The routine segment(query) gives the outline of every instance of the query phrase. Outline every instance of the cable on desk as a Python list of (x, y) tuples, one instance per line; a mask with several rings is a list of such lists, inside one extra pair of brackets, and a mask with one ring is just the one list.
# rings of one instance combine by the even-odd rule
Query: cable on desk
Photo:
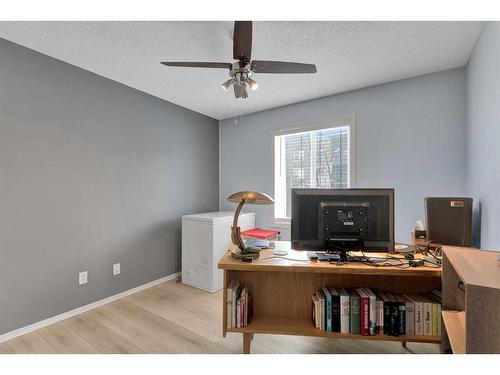
[(264, 258), (261, 258), (258, 260), (263, 261), (273, 259), (284, 259), (292, 261), (305, 262), (310, 262), (310, 260), (308, 259), (299, 259), (291, 258), (284, 256), (275, 255)]

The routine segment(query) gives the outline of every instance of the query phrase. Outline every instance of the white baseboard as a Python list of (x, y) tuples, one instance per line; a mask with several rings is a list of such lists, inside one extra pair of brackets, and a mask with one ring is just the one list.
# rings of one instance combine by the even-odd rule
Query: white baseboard
[(138, 292), (162, 283), (176, 278), (180, 276), (180, 272), (175, 273), (150, 282), (131, 289), (106, 298), (72, 310), (46, 319), (15, 330), (4, 334), (0, 335), (0, 343), (7, 341), (14, 338), (58, 322), (93, 309)]

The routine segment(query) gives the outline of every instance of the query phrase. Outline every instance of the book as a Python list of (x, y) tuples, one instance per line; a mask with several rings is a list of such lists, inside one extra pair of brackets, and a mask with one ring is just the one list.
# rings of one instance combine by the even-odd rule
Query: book
[(350, 334), (360, 334), (360, 297), (354, 289), (351, 289), (347, 292), (349, 293), (350, 307)]
[(433, 290), (428, 293), (431, 294), (435, 296), (440, 303), (442, 299), (442, 292), (438, 290)]
[(381, 335), (385, 334), (384, 329), (384, 323), (385, 325), (384, 318), (384, 302), (382, 298), (378, 292), (376, 295), (376, 316), (377, 314), (376, 323), (376, 332)]
[(313, 305), (312, 313), (313, 315), (313, 321), (316, 328), (319, 328), (319, 318), (318, 320), (319, 314), (318, 309), (319, 305), (319, 301), (318, 297), (316, 293), (314, 293), (312, 297)]
[(402, 297), (401, 295), (396, 295), (396, 299), (398, 303), (399, 312), (400, 316), (399, 323), (399, 331), (400, 335), (406, 335), (406, 303)]
[(426, 335), (432, 335), (432, 300), (429, 299), (424, 296), (422, 296), (423, 308), (423, 334)]
[(414, 327), (415, 335), (423, 335), (423, 301), (421, 297), (422, 296), (411, 294), (407, 295), (404, 295), (408, 298), (414, 303)]
[(232, 287), (231, 308), (231, 326), (232, 328), (236, 328), (236, 311), (237, 305), (238, 291), (240, 287), (240, 283), (237, 279)]
[(405, 312), (406, 312), (405, 319), (405, 334), (408, 335), (415, 335), (415, 310), (413, 301), (412, 301), (407, 297), (403, 295), (401, 298), (405, 303), (406, 307)]
[(341, 289), (339, 293), (340, 297), (340, 332), (345, 333), (350, 333), (350, 297), (346, 289)]
[(388, 303), (390, 311), (389, 314), (389, 325), (388, 330), (389, 328), (390, 335), (399, 336), (400, 328), (400, 317), (399, 304), (391, 293), (385, 293), (388, 299)]
[(226, 303), (226, 328), (228, 329), (232, 327), (232, 289), (234, 285), (235, 281), (236, 280), (231, 280), (228, 285), (226, 289), (226, 298), (227, 296)]
[(236, 317), (236, 328), (240, 328), (241, 326), (241, 317), (240, 313), (241, 309), (241, 299), (239, 299), (237, 300)]
[[(247, 325), (250, 323), (253, 316), (253, 297), (252, 297), (249, 292), (248, 299), (248, 303), (247, 310), (248, 308), (247, 317)], [(249, 291), (250, 293), (250, 288)]]
[(332, 332), (332, 312), (333, 314), (332, 305), (332, 296), (329, 291), (328, 288), (324, 287), (323, 286), (322, 291), (325, 297), (325, 322), (326, 322), (325, 326), (325, 330), (331, 332)]
[(399, 319), (399, 334), (401, 335), (405, 335), (406, 333), (406, 304), (402, 297), (398, 295), (394, 295), (394, 297), (398, 305)]
[(368, 288), (363, 288), (366, 294), (368, 295), (369, 299), (369, 334), (373, 336), (377, 334), (378, 329), (377, 328), (377, 299), (375, 293)]
[(379, 295), (382, 300), (383, 304), (384, 312), (383, 311), (384, 319), (384, 334), (388, 335), (392, 335), (392, 315), (391, 317), (392, 311), (392, 306), (389, 297), (384, 293), (379, 291)]
[(324, 322), (323, 324), (324, 318), (324, 298), (323, 294), (321, 290), (318, 290), (316, 293), (318, 297), (319, 305), (318, 314), (319, 328), (322, 330), (324, 330)]
[(245, 244), (245, 245), (250, 246), (257, 247), (262, 249), (266, 249), (270, 248), (270, 241), (261, 239), (253, 238), (248, 238), (244, 240)]
[(248, 293), (248, 285), (244, 285), (241, 295), (241, 310), (240, 315), (241, 323), (240, 327), (245, 327), (247, 324), (247, 313)]
[(433, 316), (432, 333), (435, 336), (440, 336), (441, 334), (441, 304), (439, 303), (433, 303), (432, 316)]
[(241, 232), (241, 235), (245, 237), (251, 237), (259, 239), (268, 240), (273, 238), (279, 236), (280, 232), (275, 230), (264, 230), (260, 228), (254, 228), (256, 229), (252, 229)]
[(321, 317), (321, 324), (322, 330), (326, 331), (326, 297), (323, 291), (321, 290), (319, 291), (321, 299), (320, 303), (321, 301), (320, 307), (321, 305), (321, 313), (320, 311)]
[(356, 291), (360, 298), (360, 334), (364, 336), (370, 335), (370, 327), (369, 322), (370, 318), (369, 316), (370, 310), (369, 303), (370, 305), (370, 300), (363, 288), (357, 288)]
[(441, 293), (438, 291), (432, 291), (427, 293), (427, 297), (433, 302), (432, 307), (432, 334), (436, 336), (441, 335)]
[(332, 297), (332, 331), (335, 332), (341, 332), (341, 312), (340, 299), (340, 295), (339, 291), (334, 288), (330, 288), (329, 291)]

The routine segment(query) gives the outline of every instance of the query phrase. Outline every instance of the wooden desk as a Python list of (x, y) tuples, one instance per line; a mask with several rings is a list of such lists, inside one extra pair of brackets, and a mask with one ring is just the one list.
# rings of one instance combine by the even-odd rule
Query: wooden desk
[(500, 252), (447, 246), (444, 247), (443, 266), (442, 334), (443, 338), (442, 351), (447, 352), (450, 348), (455, 354), (474, 353), (500, 353), (500, 264), (496, 259)]
[[(243, 353), (250, 353), (250, 344), (253, 334), (283, 334), (340, 338), (390, 341), (440, 343), (441, 336), (389, 336), (383, 335), (369, 336), (323, 331), (314, 327), (312, 320), (312, 294), (322, 286), (339, 288), (368, 287), (395, 293), (419, 293), (441, 288), (441, 269), (428, 267), (407, 268), (389, 267), (374, 267), (360, 263), (351, 263), (340, 267), (324, 262), (309, 261), (306, 252), (290, 250), (290, 243), (286, 241), (276, 242), (276, 247), (287, 249), (290, 253), (284, 258), (265, 259), (273, 256), (272, 250), (263, 250), (260, 258), (248, 264), (231, 257), (230, 248), (219, 262), (218, 267), (224, 270), (223, 313), (223, 337), (228, 332), (239, 332), (243, 334)], [(226, 292), (228, 284), (233, 279), (249, 284), (254, 303), (254, 316), (248, 327), (226, 329)], [(368, 253), (369, 256), (386, 256), (386, 254)]]

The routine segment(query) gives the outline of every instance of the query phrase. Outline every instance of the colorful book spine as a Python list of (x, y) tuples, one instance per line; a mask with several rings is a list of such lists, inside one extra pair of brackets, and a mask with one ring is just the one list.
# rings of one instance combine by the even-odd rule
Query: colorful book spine
[(241, 326), (241, 317), (240, 313), (241, 309), (241, 299), (239, 299), (237, 300), (236, 317), (236, 328), (240, 328)]
[(360, 331), (361, 335), (366, 336), (370, 335), (369, 319), (370, 307), (369, 308), (370, 301), (368, 296), (365, 292), (363, 288), (357, 288), (356, 291), (360, 298)]
[(387, 298), (388, 296), (390, 309), (389, 329), (390, 335), (399, 336), (400, 329), (400, 319), (399, 304), (391, 293), (386, 293)]
[(323, 292), (321, 290), (318, 291), (320, 298), (320, 324), (321, 330), (326, 330), (325, 311), (325, 297)]
[(317, 294), (315, 292), (312, 297), (313, 306), (312, 309), (313, 321), (316, 328), (319, 328), (319, 318), (318, 320), (319, 314), (318, 310), (319, 304), (319, 302)]
[(357, 294), (355, 290), (349, 290), (350, 306), (350, 334), (360, 334), (360, 298), (358, 294)]
[(426, 335), (432, 335), (432, 302), (426, 299), (423, 303), (423, 314), (424, 318), (423, 323), (423, 334)]
[(404, 295), (408, 298), (414, 303), (414, 327), (415, 335), (424, 335), (423, 324), (424, 315), (423, 310), (423, 304), (422, 299), (420, 296), (416, 295)]
[(325, 297), (325, 320), (326, 324), (325, 329), (327, 331), (332, 332), (332, 315), (333, 311), (332, 304), (332, 295), (331, 295), (329, 290), (325, 287), (323, 287), (322, 290)]
[[(390, 335), (397, 336), (401, 335), (414, 336), (430, 335), (441, 336), (441, 303), (439, 291), (433, 291), (426, 294), (416, 294), (402, 295), (389, 292), (375, 292), (369, 288), (340, 289), (323, 287), (312, 295), (312, 317), (315, 327), (325, 331), (367, 335)], [(228, 306), (233, 302), (240, 303), (243, 309), (251, 299), (249, 295), (247, 286), (233, 285), (233, 292), (236, 287), (236, 299), (231, 300), (229, 291), (231, 282), (228, 286)], [(236, 323), (244, 327), (249, 323), (250, 312), (243, 311), (240, 320), (236, 319)]]
[(240, 282), (236, 281), (233, 286), (232, 293), (232, 308), (231, 312), (232, 318), (231, 327), (236, 329), (237, 325), (237, 301), (239, 297), (240, 286)]
[(253, 315), (253, 298), (250, 294), (250, 290), (249, 288), (248, 302), (247, 311), (248, 309), (247, 316), (247, 325), (251, 322)]
[(235, 282), (235, 280), (231, 280), (226, 289), (226, 328), (229, 329), (232, 327), (232, 289)]
[(332, 331), (335, 332), (341, 332), (341, 306), (340, 295), (339, 291), (334, 288), (330, 288), (329, 291), (332, 297)]
[(245, 328), (247, 326), (249, 322), (248, 315), (248, 308), (249, 292), (249, 288), (248, 284), (245, 288), (245, 295), (244, 314), (244, 324)]
[(406, 333), (406, 304), (404, 300), (399, 296), (395, 295), (395, 299), (398, 305), (399, 317), (399, 326), (398, 324), (399, 330), (399, 334), (401, 335), (405, 335)]
[(441, 336), (441, 292), (437, 291), (432, 291), (427, 293), (427, 297), (433, 302), (432, 307), (432, 334), (436, 336)]
[(383, 303), (384, 315), (384, 334), (387, 335), (392, 335), (391, 316), (391, 305), (390, 301), (388, 297), (385, 293), (380, 292), (379, 295)]
[(349, 333), (350, 331), (350, 298), (348, 293), (345, 289), (341, 289), (340, 293), (339, 291), (340, 297), (340, 332), (345, 333)]
[(369, 299), (369, 334), (373, 336), (377, 334), (378, 329), (377, 328), (377, 306), (376, 301), (377, 301), (375, 293), (368, 288), (363, 288), (366, 294), (368, 295)]
[(405, 326), (406, 324), (405, 334), (408, 335), (415, 335), (415, 311), (414, 304), (410, 299), (405, 296), (401, 297), (405, 302), (406, 307)]
[(381, 297), (377, 295), (376, 302), (376, 313), (377, 317), (376, 320), (376, 330), (377, 334), (383, 335), (385, 333), (384, 330), (384, 302)]

